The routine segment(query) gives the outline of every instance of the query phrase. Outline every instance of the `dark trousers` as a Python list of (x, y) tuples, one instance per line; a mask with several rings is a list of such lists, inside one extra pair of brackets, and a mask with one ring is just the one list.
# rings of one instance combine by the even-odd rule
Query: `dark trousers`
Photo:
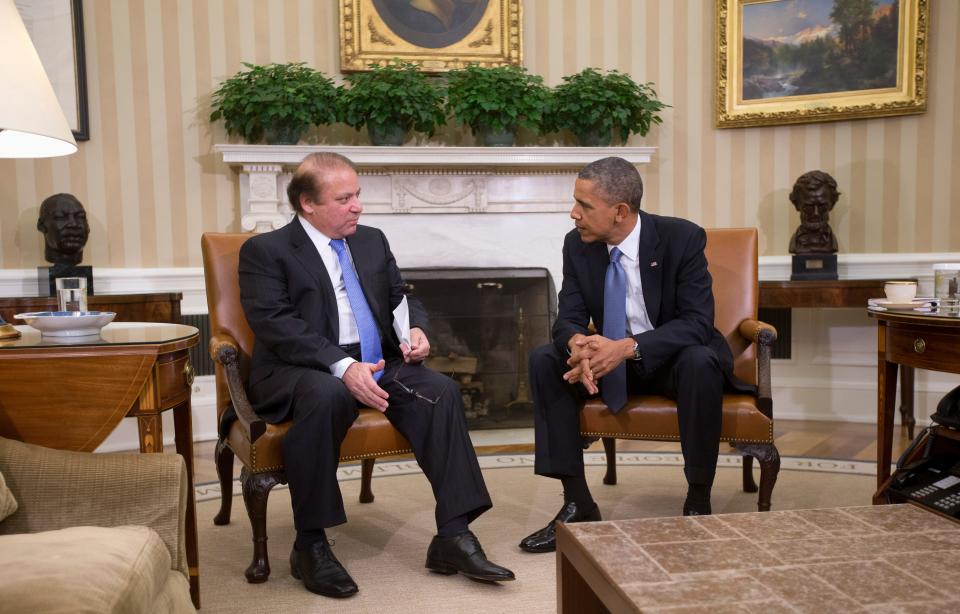
[[(632, 394), (658, 394), (674, 400), (678, 406), (679, 433), (685, 466), (684, 470), (688, 483), (708, 485), (712, 483), (716, 471), (722, 415), (722, 398), (725, 379), (714, 351), (706, 346), (691, 346), (684, 349), (651, 375), (644, 376), (633, 361), (627, 361), (628, 390)], [(580, 435), (580, 407), (587, 394), (583, 386), (567, 384), (561, 377), (570, 368), (566, 363), (568, 356), (560, 353), (552, 343), (533, 350), (529, 360), (531, 389), (535, 410), (535, 473), (556, 478), (584, 475), (582, 439)]]
[[(457, 384), (450, 378), (430, 370), (421, 364), (407, 364), (392, 358), (378, 384), (390, 395), (386, 418), (409, 440), (416, 459), (430, 482), (436, 501), (435, 515), (438, 526), (465, 514), (470, 522), (492, 506), (467, 429), (461, 395)], [(358, 414), (358, 404), (341, 380), (325, 372), (290, 366), (274, 372), (272, 377), (291, 376), (294, 395), (291, 426), (283, 441), (282, 448), (286, 475), (290, 490), (296, 530), (314, 530), (344, 523), (346, 519), (342, 497), (336, 475), (342, 442), (350, 426)], [(250, 396), (257, 397), (255, 385)]]

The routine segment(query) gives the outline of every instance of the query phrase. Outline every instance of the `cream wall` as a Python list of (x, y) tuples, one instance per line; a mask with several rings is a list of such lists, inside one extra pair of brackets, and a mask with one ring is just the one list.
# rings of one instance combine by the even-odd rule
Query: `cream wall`
[[(960, 86), (956, 68), (960, 63), (960, 1), (931, 0), (929, 107), (925, 115), (786, 127), (716, 130), (712, 123), (714, 3), (710, 0), (524, 0), (524, 64), (551, 84), (586, 66), (617, 68), (642, 81), (653, 81), (661, 98), (673, 106), (664, 113), (664, 125), (632, 143), (658, 146), (654, 163), (644, 168), (647, 210), (688, 217), (706, 226), (759, 226), (764, 255), (786, 254), (789, 237), (799, 221), (786, 196), (797, 175), (819, 167), (835, 176), (843, 193), (831, 219), (843, 253), (960, 252)], [(99, 267), (199, 267), (199, 236), (204, 231), (238, 230), (236, 176), (212, 154), (212, 144), (227, 141), (221, 125), (207, 123), (209, 94), (223, 78), (240, 69), (240, 62), (303, 61), (338, 77), (337, 1), (322, 0), (84, 0), (91, 137), (75, 156), (37, 161), (0, 160), (0, 268), (30, 268), (43, 263), (42, 241), (34, 227), (40, 200), (60, 190), (76, 194), (85, 205), (93, 228), (84, 262)], [(336, 143), (361, 143), (350, 129), (338, 128)]]

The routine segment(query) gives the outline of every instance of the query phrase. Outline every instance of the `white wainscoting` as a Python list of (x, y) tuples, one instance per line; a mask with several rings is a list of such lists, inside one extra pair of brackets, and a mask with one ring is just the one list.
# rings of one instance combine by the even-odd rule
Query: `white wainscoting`
[[(853, 309), (797, 309), (793, 311), (792, 356), (789, 360), (775, 360), (773, 366), (774, 412), (778, 418), (876, 422), (876, 324), (864, 311)], [(155, 269), (121, 269), (95, 268), (96, 288), (103, 293), (183, 291), (182, 313), (187, 314), (206, 313), (203, 273), (201, 267)], [(915, 277), (920, 280), (920, 293), (929, 295), (932, 290), (932, 263), (960, 261), (960, 253), (925, 253), (921, 254), (856, 254), (839, 256), (840, 278), (892, 278)], [(960, 376), (922, 371), (916, 371), (916, 412), (918, 424), (924, 424), (944, 393), (960, 383)], [(216, 439), (215, 392), (212, 376), (202, 376), (195, 381), (193, 399), (194, 435), (197, 441)], [(528, 253), (513, 253), (513, 265), (519, 265), (518, 257), (548, 268), (553, 273), (555, 285), (559, 287), (560, 233), (551, 240), (527, 242)], [(0, 273), (0, 296), (30, 295), (35, 287), (35, 270), (3, 269)], [(402, 266), (436, 266), (445, 260), (430, 259), (415, 245), (394, 239), (394, 251)], [(136, 449), (136, 426), (134, 420), (128, 419), (101, 445), (101, 450)], [(790, 268), (790, 256), (761, 257), (760, 279), (788, 279)], [(459, 266), (489, 266), (488, 262), (477, 262), (461, 251), (460, 260), (448, 264)], [(173, 445), (172, 417), (164, 415), (165, 444)], [(392, 216), (369, 216), (367, 222), (379, 226)], [(498, 262), (496, 266), (512, 266), (509, 262)]]

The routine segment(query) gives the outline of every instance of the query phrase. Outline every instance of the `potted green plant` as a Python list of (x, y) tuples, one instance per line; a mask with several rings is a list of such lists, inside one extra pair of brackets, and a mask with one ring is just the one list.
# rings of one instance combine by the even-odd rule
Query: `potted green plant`
[(395, 60), (383, 65), (371, 64), (369, 72), (351, 74), (345, 77), (351, 87), (342, 89), (339, 99), (340, 116), (343, 122), (357, 129), (366, 125), (371, 143), (375, 145), (402, 145), (410, 129), (432, 136), (437, 126), (444, 122), (442, 87), (429, 79), (415, 64)]
[(228, 134), (238, 134), (250, 143), (256, 143), (265, 137), (269, 144), (295, 144), (310, 125), (330, 124), (336, 121), (336, 107), (337, 89), (333, 82), (322, 73), (300, 63), (258, 65), (243, 63), (246, 68), (225, 80), (213, 94), (210, 121), (224, 120)]
[(551, 130), (570, 129), (582, 146), (605, 146), (611, 143), (613, 134), (617, 134), (623, 143), (633, 132), (645, 136), (653, 125), (663, 122), (658, 114), (666, 105), (658, 99), (651, 83), (638, 84), (628, 75), (612, 69), (604, 74), (593, 68), (586, 68), (578, 73), (563, 77), (563, 83), (552, 89), (547, 117), (547, 122)]
[(471, 65), (447, 73), (447, 112), (459, 122), (468, 126), (485, 146), (508, 146), (513, 144), (517, 128), (521, 126), (539, 132), (544, 110), (547, 103), (548, 90), (544, 85), (541, 77), (528, 73), (525, 68), (514, 65), (491, 67)]

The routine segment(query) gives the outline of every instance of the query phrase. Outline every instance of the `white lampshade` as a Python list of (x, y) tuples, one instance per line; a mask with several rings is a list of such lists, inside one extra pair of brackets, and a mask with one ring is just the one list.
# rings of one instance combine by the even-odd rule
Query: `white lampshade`
[(0, 0), (0, 158), (37, 158), (67, 155), (77, 152), (77, 146), (68, 123), (23, 22), (12, 0)]

